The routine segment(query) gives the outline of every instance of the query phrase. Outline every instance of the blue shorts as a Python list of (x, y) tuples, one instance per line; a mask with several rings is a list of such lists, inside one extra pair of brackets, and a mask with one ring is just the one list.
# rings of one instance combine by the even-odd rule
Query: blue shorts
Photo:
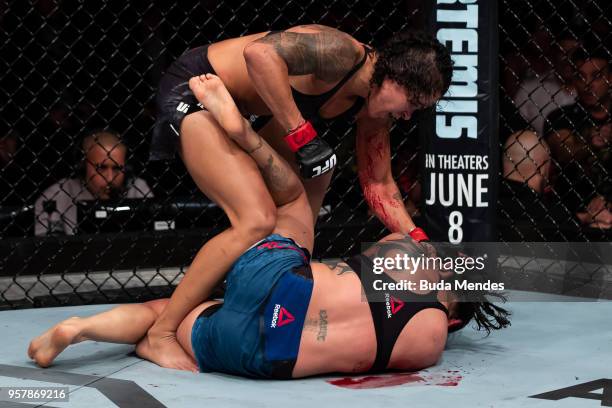
[(202, 372), (214, 371), (244, 376), (263, 378), (290, 378), (298, 354), (301, 334), (312, 292), (313, 283), (310, 271), (308, 251), (297, 246), (294, 241), (273, 233), (243, 254), (232, 267), (226, 278), (226, 291), (223, 305), (211, 314), (204, 312), (194, 323), (191, 339), (197, 362)]

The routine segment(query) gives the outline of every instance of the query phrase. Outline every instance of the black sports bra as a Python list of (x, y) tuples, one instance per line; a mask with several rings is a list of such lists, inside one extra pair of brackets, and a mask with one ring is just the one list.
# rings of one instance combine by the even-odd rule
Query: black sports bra
[[(369, 372), (378, 372), (386, 369), (395, 344), (404, 327), (420, 311), (431, 308), (440, 310), (448, 315), (447, 308), (437, 300), (437, 292), (431, 292), (425, 295), (419, 295), (409, 291), (400, 291), (378, 292), (376, 300), (372, 299), (374, 281), (379, 279), (387, 283), (396, 283), (393, 279), (385, 273), (378, 275), (373, 273), (373, 263), (367, 256), (358, 255), (346, 260), (347, 264), (358, 274), (367, 297), (374, 324), (377, 343), (377, 351), (375, 360)], [(384, 302), (378, 297), (384, 293)], [(362, 265), (366, 266), (366, 270), (362, 270)]]

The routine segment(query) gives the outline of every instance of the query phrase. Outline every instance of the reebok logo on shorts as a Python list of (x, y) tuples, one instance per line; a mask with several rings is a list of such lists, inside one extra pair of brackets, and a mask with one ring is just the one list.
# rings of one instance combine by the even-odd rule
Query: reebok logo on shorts
[(295, 320), (294, 316), (283, 307), (279, 304), (275, 304), (271, 324), (271, 328), (281, 327), (288, 324), (293, 322)]
[(404, 302), (397, 299), (387, 293), (385, 295), (385, 301), (387, 314), (387, 318), (390, 318), (402, 309), (404, 305)]

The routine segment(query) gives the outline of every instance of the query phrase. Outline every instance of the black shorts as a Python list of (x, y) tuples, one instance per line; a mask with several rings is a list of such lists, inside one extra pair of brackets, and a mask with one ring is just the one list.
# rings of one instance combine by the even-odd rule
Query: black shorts
[(208, 73), (216, 74), (207, 57), (208, 44), (187, 51), (172, 64), (161, 79), (156, 97), (156, 103), (157, 117), (153, 133), (150, 151), (150, 160), (168, 160), (173, 159), (178, 147), (180, 126), (183, 119), (186, 115), (203, 109), (189, 88), (188, 82), (191, 77)]

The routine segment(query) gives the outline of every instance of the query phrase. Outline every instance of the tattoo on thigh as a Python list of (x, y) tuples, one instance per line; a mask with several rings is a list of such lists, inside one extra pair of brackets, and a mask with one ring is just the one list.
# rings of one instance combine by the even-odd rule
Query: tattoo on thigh
[(328, 319), (327, 313), (326, 310), (320, 310), (319, 313), (319, 331), (317, 335), (317, 341), (325, 341), (327, 335)]

